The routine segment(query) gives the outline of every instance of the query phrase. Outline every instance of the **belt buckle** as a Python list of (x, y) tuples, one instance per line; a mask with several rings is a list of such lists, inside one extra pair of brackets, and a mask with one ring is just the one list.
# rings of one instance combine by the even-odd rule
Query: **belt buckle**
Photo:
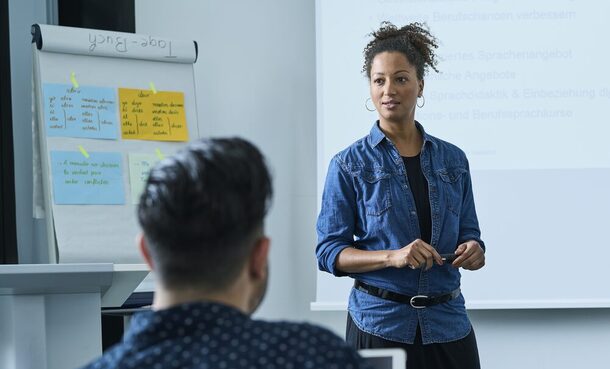
[(412, 307), (416, 309), (419, 309), (427, 307), (424, 305), (416, 305), (416, 300), (419, 299), (428, 299), (429, 297), (425, 295), (416, 295), (411, 298), (409, 302)]

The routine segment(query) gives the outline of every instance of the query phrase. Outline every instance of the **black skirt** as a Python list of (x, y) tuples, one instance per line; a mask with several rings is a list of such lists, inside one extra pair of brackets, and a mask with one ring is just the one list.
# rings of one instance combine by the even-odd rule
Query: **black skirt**
[(480, 364), (475, 334), (473, 328), (467, 336), (459, 340), (446, 343), (437, 343), (422, 345), (421, 331), (418, 325), (415, 339), (413, 344), (408, 344), (397, 342), (387, 340), (362, 331), (357, 327), (348, 312), (347, 316), (346, 339), (349, 345), (357, 349), (388, 348), (401, 348), (405, 350), (407, 355), (407, 369), (480, 369)]

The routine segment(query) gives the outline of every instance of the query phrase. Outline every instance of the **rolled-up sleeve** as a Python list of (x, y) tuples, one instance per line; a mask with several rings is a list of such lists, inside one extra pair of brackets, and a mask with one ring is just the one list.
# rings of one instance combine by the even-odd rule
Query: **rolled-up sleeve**
[(354, 228), (356, 216), (356, 197), (351, 176), (343, 169), (341, 159), (334, 156), (329, 166), (322, 197), (321, 210), (317, 222), (317, 229), (318, 241), (316, 249), (316, 255), (319, 269), (331, 273), (336, 276), (344, 276), (347, 274), (335, 269), (336, 258), (343, 249), (352, 246), (353, 242)]
[(471, 240), (477, 241), (485, 252), (486, 247), (482, 239), (475, 207), (475, 205), (469, 166), (467, 162), (467, 171), (463, 178), (464, 186), (462, 209), (460, 216), (459, 235), (459, 244)]

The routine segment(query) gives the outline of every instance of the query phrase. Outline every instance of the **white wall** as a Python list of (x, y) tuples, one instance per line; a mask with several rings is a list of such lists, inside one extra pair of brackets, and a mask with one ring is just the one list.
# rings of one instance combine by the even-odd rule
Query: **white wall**
[[(581, 368), (607, 368), (607, 351), (610, 346), (610, 312), (606, 309), (582, 309), (544, 310), (481, 310), (469, 312), (476, 334), (483, 369), (556, 369)], [(306, 317), (330, 328), (340, 335), (345, 334), (345, 312), (317, 312)]]
[(608, 368), (607, 351), (610, 346), (610, 311), (606, 309), (569, 309), (565, 310), (534, 310), (474, 311), (470, 312), (472, 322), (476, 332), (483, 368), (502, 369), (526, 368), (547, 369), (588, 368)]

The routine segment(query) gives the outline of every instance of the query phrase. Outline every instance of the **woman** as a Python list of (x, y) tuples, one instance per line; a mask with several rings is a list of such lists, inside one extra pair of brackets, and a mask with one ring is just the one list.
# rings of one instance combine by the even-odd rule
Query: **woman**
[(428, 68), (436, 69), (436, 40), (422, 24), (413, 23), (399, 29), (384, 21), (364, 50), (365, 60), (363, 70), (370, 82), (370, 98), (378, 113), (379, 120), (375, 122), (368, 136), (358, 140), (333, 158), (328, 171), (317, 228), (319, 240), (316, 251), (320, 269), (338, 276), (349, 275), (356, 280), (349, 299), (347, 330), (347, 340), (356, 348), (400, 347), (407, 351), (408, 368), (480, 368), (477, 345), (460, 290), (460, 268), (476, 270), (485, 265), (484, 244), (481, 239), (474, 203), (467, 157), (459, 148), (426, 133), (422, 125), (415, 120), (415, 109), (424, 105), (424, 75)]

